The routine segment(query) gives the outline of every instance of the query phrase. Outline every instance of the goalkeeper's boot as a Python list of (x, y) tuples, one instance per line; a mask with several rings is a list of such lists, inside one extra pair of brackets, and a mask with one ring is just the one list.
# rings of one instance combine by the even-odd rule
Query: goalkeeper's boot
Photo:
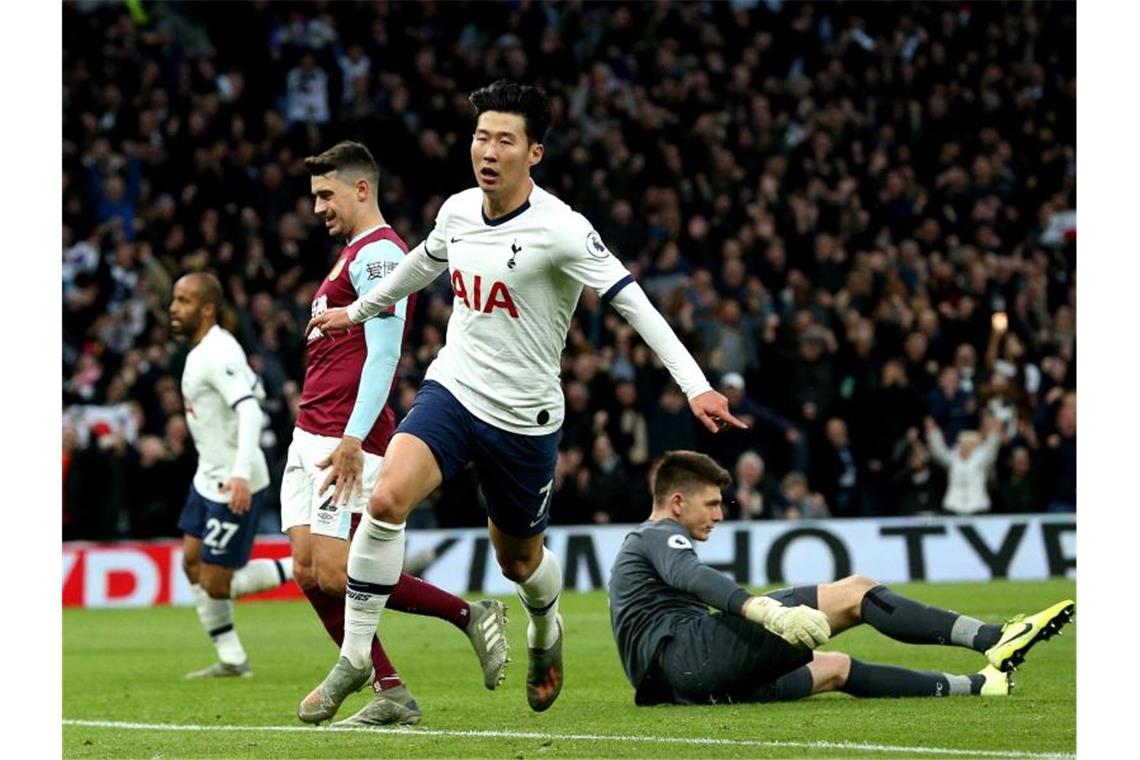
[(321, 683), (304, 698), (298, 708), (298, 717), (302, 722), (317, 723), (329, 719), (336, 713), (344, 699), (351, 694), (360, 690), (372, 680), (373, 670), (371, 665), (359, 669), (354, 667), (345, 656), (341, 656), (334, 667)]
[(1061, 629), (1072, 619), (1075, 609), (1075, 603), (1071, 600), (1065, 600), (1031, 616), (1019, 615), (1002, 625), (1001, 637), (997, 643), (985, 651), (985, 655), (992, 666), (1004, 672), (1016, 669), (1024, 660), (1026, 653), (1037, 643), (1061, 634)]
[(992, 666), (987, 666), (976, 674), (983, 679), (978, 695), (983, 697), (1000, 696), (1007, 696), (1012, 693), (1014, 686), (1011, 672), (1003, 672)]
[(538, 712), (548, 709), (559, 696), (563, 683), (563, 664), (562, 659), (563, 627), (561, 615), (558, 615), (556, 621), (558, 628), (558, 634), (555, 643), (547, 649), (528, 648), (529, 661), (526, 686), (528, 703), (531, 709)]
[(185, 679), (201, 679), (235, 677), (252, 677), (252, 670), (247, 659), (242, 662), (237, 664), (226, 663), (219, 661), (205, 668), (190, 672), (185, 675)]
[(360, 710), (350, 717), (332, 724), (332, 728), (354, 728), (393, 725), (413, 725), (420, 721), (422, 714), (417, 702), (405, 685), (401, 685), (378, 693)]
[(470, 619), (465, 632), (471, 643), (479, 660), (483, 672), (485, 688), (493, 690), (504, 681), (508, 656), (508, 644), (506, 634), (507, 618), (505, 605), (501, 602), (492, 600), (482, 600), (470, 604)]

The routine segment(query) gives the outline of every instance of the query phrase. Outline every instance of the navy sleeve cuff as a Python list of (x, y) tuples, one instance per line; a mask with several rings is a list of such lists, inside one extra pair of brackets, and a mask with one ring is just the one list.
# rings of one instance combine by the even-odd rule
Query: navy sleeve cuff
[(603, 294), (602, 299), (603, 306), (607, 304), (623, 289), (631, 283), (635, 282), (635, 278), (633, 274), (629, 274), (614, 284)]

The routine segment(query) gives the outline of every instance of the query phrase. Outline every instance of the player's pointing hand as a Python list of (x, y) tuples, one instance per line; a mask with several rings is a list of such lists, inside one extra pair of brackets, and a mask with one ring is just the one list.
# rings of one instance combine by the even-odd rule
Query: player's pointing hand
[(689, 403), (693, 413), (709, 431), (715, 433), (729, 425), (746, 430), (749, 425), (730, 414), (727, 398), (715, 390), (709, 390), (693, 398)]
[(347, 306), (328, 309), (313, 317), (309, 322), (305, 330), (306, 340), (311, 335), (314, 329), (319, 329), (323, 335), (331, 335), (335, 333), (348, 330), (353, 324), (348, 317)]

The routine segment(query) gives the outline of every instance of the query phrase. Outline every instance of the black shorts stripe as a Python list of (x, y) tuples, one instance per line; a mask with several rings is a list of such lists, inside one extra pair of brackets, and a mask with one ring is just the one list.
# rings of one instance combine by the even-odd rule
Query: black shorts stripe
[(623, 289), (631, 283), (635, 282), (635, 278), (633, 274), (629, 274), (610, 287), (601, 298), (603, 306), (607, 304)]
[(235, 409), (238, 405), (246, 400), (255, 398), (251, 393), (238, 399), (231, 404), (231, 408)]
[(362, 593), (366, 593), (374, 595), (387, 595), (391, 594), (397, 584), (380, 584), (357, 580), (348, 576), (346, 585), (348, 589)]

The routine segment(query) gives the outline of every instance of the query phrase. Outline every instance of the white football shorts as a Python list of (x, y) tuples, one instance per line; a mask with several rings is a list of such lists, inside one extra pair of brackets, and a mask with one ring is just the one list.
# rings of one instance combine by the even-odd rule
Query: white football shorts
[(330, 485), (322, 494), (319, 490), (330, 469), (319, 469), (316, 465), (330, 454), (340, 442), (339, 438), (316, 435), (295, 427), (282, 480), (281, 491), (281, 518), (282, 532), (286, 532), (292, 527), (307, 525), (312, 533), (347, 540), (350, 532), (352, 514), (364, 511), (380, 470), (383, 458), (365, 451), (360, 496), (352, 495), (347, 504), (333, 504), (331, 498), (335, 485)]

